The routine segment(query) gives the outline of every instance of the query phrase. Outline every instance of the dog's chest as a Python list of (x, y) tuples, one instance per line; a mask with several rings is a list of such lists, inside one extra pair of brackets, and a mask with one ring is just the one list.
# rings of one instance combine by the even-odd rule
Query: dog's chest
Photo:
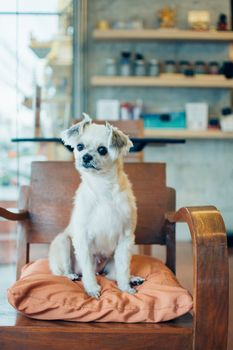
[(112, 198), (107, 196), (101, 200), (97, 202), (95, 206), (93, 206), (88, 225), (88, 233), (89, 241), (94, 251), (107, 253), (112, 253), (116, 246), (120, 236), (122, 235), (125, 229), (130, 222), (131, 216), (130, 206), (128, 202), (126, 194), (120, 193)]

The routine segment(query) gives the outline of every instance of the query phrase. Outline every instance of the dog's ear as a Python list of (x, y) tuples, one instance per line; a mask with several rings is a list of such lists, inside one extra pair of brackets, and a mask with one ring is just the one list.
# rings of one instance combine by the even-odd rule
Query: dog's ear
[(112, 147), (118, 150), (120, 153), (125, 154), (129, 151), (132, 146), (133, 148), (133, 144), (127, 135), (125, 134), (116, 127), (114, 127), (107, 122), (106, 121), (106, 126), (108, 129), (110, 134), (109, 137), (109, 147)]
[(61, 137), (64, 144), (73, 147), (75, 147), (77, 142), (77, 138), (82, 134), (86, 126), (91, 124), (92, 120), (89, 115), (88, 115), (85, 113), (83, 113), (83, 117), (82, 121), (74, 125), (70, 128), (66, 130), (61, 133)]

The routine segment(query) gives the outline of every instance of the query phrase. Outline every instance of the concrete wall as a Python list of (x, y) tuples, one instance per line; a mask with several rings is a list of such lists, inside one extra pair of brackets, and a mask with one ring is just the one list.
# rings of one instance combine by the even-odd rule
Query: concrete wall
[[(233, 232), (233, 141), (216, 141), (204, 140), (202, 141), (188, 141), (184, 144), (180, 144), (168, 145), (164, 147), (147, 147), (145, 150), (145, 160), (149, 161), (164, 162), (167, 164), (167, 182), (169, 186), (174, 187), (177, 191), (177, 208), (184, 206), (197, 205), (215, 205), (222, 212), (227, 228)], [(189, 239), (185, 225), (181, 225), (177, 231), (179, 239)]]
[[(143, 41), (137, 42), (105, 41), (94, 41), (91, 36), (92, 31), (99, 20), (104, 19), (111, 21), (139, 18), (144, 19), (146, 27), (153, 27), (158, 25), (155, 14), (163, 5), (177, 5), (177, 22), (179, 28), (186, 28), (187, 11), (193, 9), (210, 11), (212, 23), (216, 23), (219, 13), (230, 13), (230, 1), (226, 0), (194, 0), (178, 1), (146, 0), (142, 1), (136, 0), (88, 0), (88, 80), (93, 75), (103, 74), (105, 60), (109, 57), (119, 57), (120, 51), (127, 50), (144, 53), (147, 59), (154, 57), (163, 61), (169, 59), (181, 60), (186, 59), (191, 61), (200, 60), (208, 61), (215, 60), (221, 62), (228, 59), (228, 43), (163, 42)], [(205, 204), (212, 204), (217, 206), (222, 212), (228, 229), (233, 231), (233, 141), (225, 141), (195, 140), (179, 145), (168, 145), (164, 147), (147, 147), (145, 151), (145, 157), (147, 161), (161, 161), (167, 163), (167, 181), (169, 185), (177, 189), (177, 206)], [(89, 87), (88, 100), (88, 112), (94, 117), (96, 109), (96, 100), (103, 98), (116, 98), (122, 101), (134, 101), (139, 98), (143, 100), (147, 109), (151, 111), (165, 106), (170, 108), (183, 109), (186, 102), (204, 101), (210, 104), (210, 115), (219, 115), (220, 111), (223, 106), (229, 105), (231, 96), (229, 90), (219, 89), (187, 89), (155, 88), (113, 88), (109, 87), (99, 88)], [(183, 239), (188, 237), (183, 228), (179, 237)]]

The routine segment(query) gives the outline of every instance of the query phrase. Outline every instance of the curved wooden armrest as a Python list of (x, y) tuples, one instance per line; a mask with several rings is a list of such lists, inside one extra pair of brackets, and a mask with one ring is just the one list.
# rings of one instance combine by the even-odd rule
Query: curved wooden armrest
[(29, 215), (28, 211), (24, 210), (12, 209), (7, 209), (0, 207), (0, 217), (2, 217), (9, 220), (18, 221), (24, 220), (28, 218), (29, 216)]
[(193, 322), (194, 334), (194, 340), (193, 349), (227, 349), (228, 316), (229, 281), (228, 260), (226, 234), (224, 222), (220, 213), (214, 206), (204, 206), (202, 207), (188, 207), (182, 208), (174, 213), (167, 213), (166, 218), (170, 223), (183, 222), (187, 222), (192, 237), (193, 245), (194, 271), (194, 288), (193, 292), (194, 310), (194, 318)]

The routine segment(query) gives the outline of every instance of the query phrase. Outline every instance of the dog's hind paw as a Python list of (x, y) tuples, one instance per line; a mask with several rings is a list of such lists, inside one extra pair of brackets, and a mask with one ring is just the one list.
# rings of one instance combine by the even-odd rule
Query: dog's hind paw
[(145, 280), (145, 279), (138, 276), (131, 276), (130, 281), (130, 286), (133, 287), (141, 285)]
[(71, 274), (67, 274), (66, 277), (71, 280), (74, 281), (80, 281), (81, 279), (81, 275), (73, 273), (69, 273)]

